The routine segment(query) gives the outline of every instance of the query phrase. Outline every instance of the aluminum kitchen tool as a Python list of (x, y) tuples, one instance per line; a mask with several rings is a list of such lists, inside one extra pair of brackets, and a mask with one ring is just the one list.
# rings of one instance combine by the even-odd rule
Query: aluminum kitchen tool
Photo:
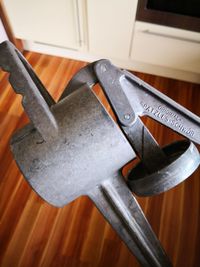
[[(170, 189), (190, 176), (199, 165), (199, 158), (198, 151), (194, 145), (190, 140), (200, 144), (200, 118), (157, 90), (127, 71), (121, 70), (112, 65), (108, 60), (100, 60), (89, 65), (80, 70), (72, 79), (61, 97), (62, 98), (76, 90), (76, 88), (87, 81), (89, 86), (94, 86), (98, 81), (101, 85), (116, 115), (119, 124), (125, 135), (141, 160), (141, 162), (133, 169), (128, 178), (129, 185), (133, 192), (141, 196), (154, 195)], [(186, 140), (173, 143), (161, 149), (149, 131), (142, 122), (139, 117), (144, 116), (148, 116), (168, 127), (187, 138)]]
[[(134, 150), (134, 137), (127, 129), (134, 127), (138, 140), (137, 129), (147, 131), (144, 137), (151, 141), (146, 144), (146, 139), (141, 141), (148, 147), (149, 154), (145, 152), (145, 160), (142, 156), (144, 151), (139, 148), (135, 149), (146, 169), (148, 174), (155, 175), (160, 179), (159, 173), (154, 164), (147, 163), (151, 160), (151, 150), (154, 160), (158, 158), (153, 156), (161, 153), (163, 158), (158, 165), (163, 169), (168, 167), (170, 172), (172, 163), (180, 160), (181, 156), (168, 160), (171, 156), (171, 147), (169, 153), (160, 149), (156, 142), (140, 121), (137, 127), (133, 125), (139, 120), (138, 115), (146, 114), (146, 105), (135, 100), (140, 93), (136, 94), (138, 86), (138, 80), (133, 82), (133, 76), (123, 70), (123, 78), (121, 78), (121, 72), (107, 61), (102, 61), (91, 64), (77, 74), (68, 85), (59, 102), (55, 103), (35, 74), (31, 67), (11, 43), (5, 42), (0, 45), (0, 66), (6, 71), (10, 72), (9, 80), (15, 91), (23, 95), (22, 104), (29, 117), (31, 122), (13, 136), (11, 142), (11, 148), (17, 163), (24, 176), (36, 192), (47, 201), (56, 206), (63, 206), (81, 195), (88, 195), (129, 248), (143, 266), (172, 266), (160, 243), (153, 232), (144, 215), (121, 174), (121, 168), (128, 162), (136, 157)], [(99, 81), (102, 86), (118, 118), (120, 129), (110, 116), (92, 91), (92, 86)], [(186, 164), (190, 159), (191, 163), (188, 169), (188, 173), (194, 172), (199, 163), (199, 154), (194, 145), (187, 142), (177, 153), (184, 155)], [(182, 116), (193, 124), (197, 120), (196, 129), (199, 124), (198, 118), (184, 109)], [(154, 100), (155, 92), (150, 87), (147, 93), (154, 98), (152, 105), (164, 98), (160, 93)], [(163, 104), (167, 106), (172, 104), (167, 97)], [(116, 88), (118, 98), (115, 101), (115, 93), (111, 95)], [(173, 154), (177, 151), (178, 145), (174, 145)], [(114, 80), (115, 75), (109, 69), (116, 71), (116, 80)], [(192, 140), (196, 141), (195, 133)], [(114, 78), (109, 80), (110, 74)], [(188, 149), (191, 153), (185, 154)], [(126, 108), (123, 116), (123, 108)], [(119, 105), (122, 99), (122, 106)], [(172, 126), (170, 122), (167, 126)]]
[[(200, 118), (190, 112), (175, 102), (148, 85), (128, 72), (120, 70), (114, 66), (107, 60), (102, 60), (95, 64), (95, 71), (100, 82), (116, 114), (122, 129), (138, 155), (142, 161), (137, 167), (133, 169), (129, 177), (129, 184), (132, 190), (139, 195), (143, 196), (150, 195), (154, 195), (166, 191), (181, 182), (192, 174), (199, 164), (199, 158), (197, 148), (190, 142), (185, 140), (174, 143), (162, 149), (159, 146), (148, 130), (141, 121), (139, 117), (145, 115), (149, 116), (189, 139), (200, 144)], [(123, 92), (126, 97), (122, 102), (122, 96), (116, 97), (119, 91)], [(194, 163), (192, 155), (196, 149), (197, 156)]]

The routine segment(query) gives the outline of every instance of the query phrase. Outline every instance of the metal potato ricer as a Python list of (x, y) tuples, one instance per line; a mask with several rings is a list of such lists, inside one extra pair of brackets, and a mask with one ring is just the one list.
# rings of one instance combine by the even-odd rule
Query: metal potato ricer
[[(9, 42), (0, 43), (0, 68), (10, 73), (9, 80), (15, 92), (23, 95), (22, 104), (31, 122), (14, 134), (11, 140), (11, 148), (16, 161), (25, 178), (34, 190), (45, 200), (53, 205), (60, 207), (82, 195), (88, 195), (138, 260), (142, 266), (150, 266), (163, 267), (172, 265), (161, 245), (150, 226), (132, 192), (141, 196), (149, 196), (163, 192), (175, 186), (191, 175), (199, 165), (200, 161), (199, 153), (193, 142), (200, 144), (200, 118), (170, 99), (127, 71), (118, 69), (107, 60), (100, 60), (90, 64), (83, 68), (73, 77), (57, 103), (53, 100), (21, 53)], [(143, 123), (140, 117), (145, 115), (170, 128), (185, 137), (185, 139), (161, 148)], [(93, 86), (99, 82), (115, 114), (117, 122), (113, 120), (92, 90)], [(121, 172), (124, 165), (136, 157), (141, 160), (131, 171), (126, 182)]]

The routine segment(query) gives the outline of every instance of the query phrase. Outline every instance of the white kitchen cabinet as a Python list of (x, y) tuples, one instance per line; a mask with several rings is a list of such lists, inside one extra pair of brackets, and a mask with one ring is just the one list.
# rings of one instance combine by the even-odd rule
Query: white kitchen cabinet
[(85, 24), (81, 21), (82, 17), (80, 13), (81, 9), (81, 1), (77, 0), (58, 0), (60, 1), (52, 0), (19, 0), (15, 1), (11, 0), (4, 0), (3, 2), (6, 10), (13, 30), (16, 37), (25, 40), (33, 41), (40, 44), (43, 44), (71, 49), (79, 49), (82, 44), (83, 40), (83, 35), (82, 26)]
[(137, 21), (135, 21), (138, 0), (57, 0), (3, 0), (13, 30), (16, 37), (23, 40), (24, 49), (41, 53), (48, 54), (81, 60), (89, 62), (104, 58), (110, 59), (113, 63), (119, 67), (142, 72), (189, 81), (200, 83), (200, 33), (194, 32), (153, 24)]
[(108, 0), (110, 1), (102, 0), (87, 0), (88, 31), (89, 49), (90, 53), (97, 55), (101, 57), (105, 57), (117, 59), (128, 59), (129, 55), (133, 28), (135, 17), (137, 2), (137, 0)]
[(165, 67), (195, 73), (200, 73), (200, 33), (192, 32), (184, 30), (152, 24), (140, 22), (136, 22), (135, 27), (134, 36), (132, 45), (131, 58), (135, 61), (141, 62), (153, 65)]
[(0, 42), (2, 42), (8, 40), (8, 38), (5, 30), (2, 22), (0, 18)]

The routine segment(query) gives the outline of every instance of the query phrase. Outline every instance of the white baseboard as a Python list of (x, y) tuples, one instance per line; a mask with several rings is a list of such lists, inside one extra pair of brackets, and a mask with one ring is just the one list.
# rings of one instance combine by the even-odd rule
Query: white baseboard
[[(124, 60), (113, 58), (109, 58), (111, 62), (121, 68), (128, 69), (128, 70), (141, 72), (170, 78), (196, 83), (200, 83), (200, 75), (197, 73), (188, 72), (180, 70), (170, 68), (156, 65), (152, 65), (148, 63), (140, 62), (135, 61), (130, 59)], [(82, 51), (67, 49), (59, 47), (47, 45), (31, 41), (23, 41), (24, 49), (27, 50), (40, 53), (63, 57), (87, 62), (91, 62), (103, 58), (102, 56), (89, 53), (83, 47)]]

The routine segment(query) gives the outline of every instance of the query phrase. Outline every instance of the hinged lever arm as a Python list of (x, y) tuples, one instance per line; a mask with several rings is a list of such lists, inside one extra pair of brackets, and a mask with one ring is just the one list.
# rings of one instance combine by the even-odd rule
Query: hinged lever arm
[(178, 133), (194, 142), (200, 144), (200, 118), (165, 95), (161, 93), (151, 86), (127, 71), (122, 71), (125, 76), (125, 80), (122, 87), (124, 91), (129, 99), (131, 105), (136, 113), (140, 116), (146, 115), (150, 117), (173, 130)]
[(137, 98), (134, 105), (130, 103), (125, 92), (123, 91), (123, 87), (125, 76), (123, 72), (114, 66), (107, 60), (101, 60), (94, 66), (95, 72), (102, 87), (116, 115), (120, 125), (125, 134), (133, 147), (135, 151), (138, 155), (149, 173), (155, 172), (155, 170), (163, 165), (167, 165), (167, 158), (164, 153), (155, 140), (149, 131), (142, 122), (133, 108), (137, 105)]
[(34, 126), (39, 132), (46, 141), (53, 136), (57, 135), (57, 123), (53, 114), (50, 108), (55, 103), (53, 99), (46, 90), (34, 72), (29, 64), (23, 56), (10, 42), (7, 41), (0, 44), (0, 67), (5, 71), (10, 72), (9, 80), (11, 85), (15, 91), (23, 96), (22, 100), (22, 104), (25, 110)]

